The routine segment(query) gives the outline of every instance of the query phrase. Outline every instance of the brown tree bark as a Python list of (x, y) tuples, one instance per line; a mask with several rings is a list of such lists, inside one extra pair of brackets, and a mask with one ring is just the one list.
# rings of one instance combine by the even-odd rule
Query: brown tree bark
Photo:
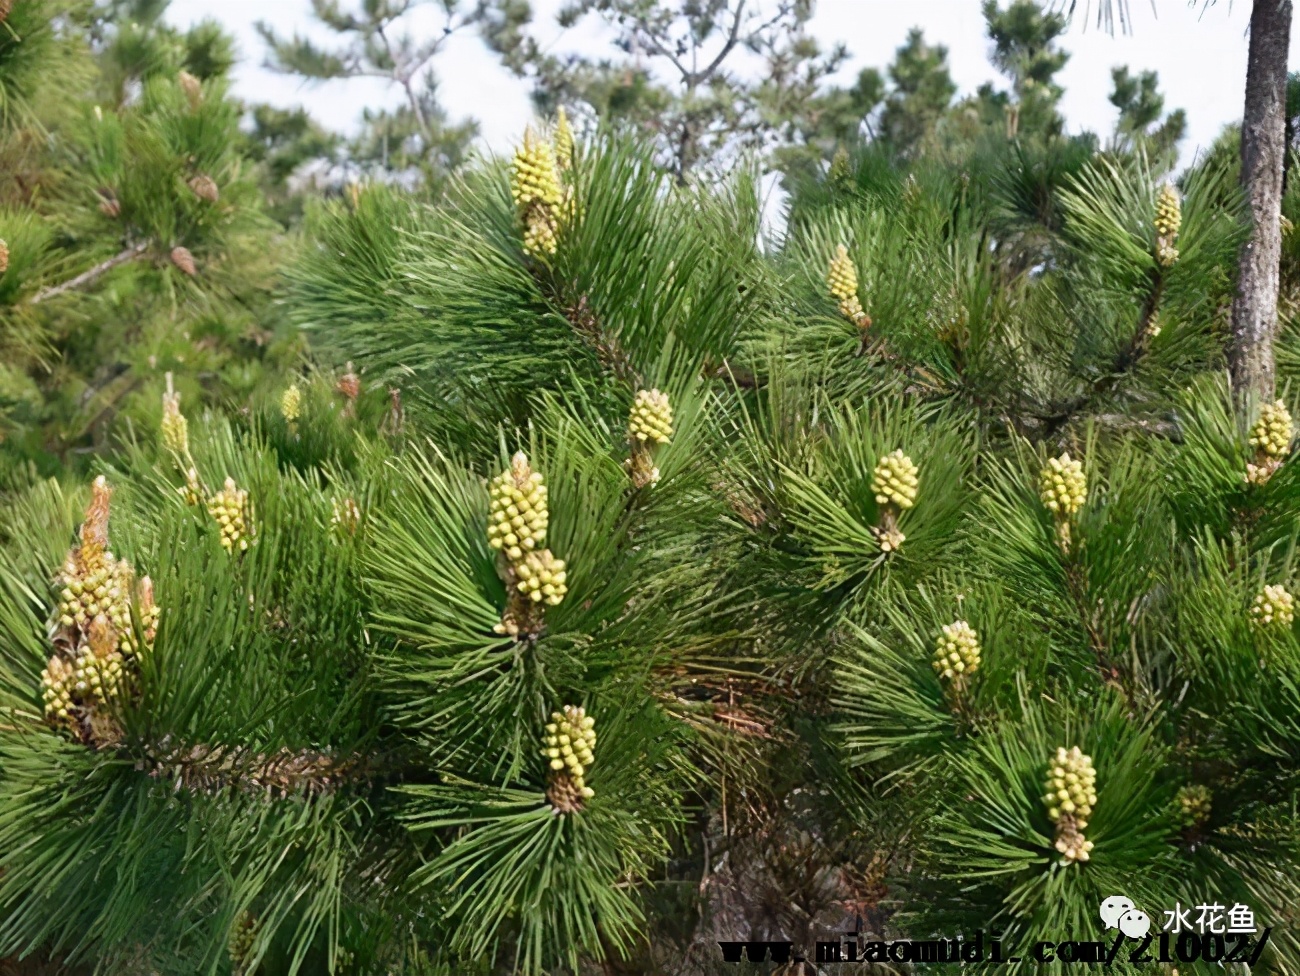
[(1285, 149), (1287, 64), (1293, 0), (1253, 0), (1241, 145), (1241, 178), (1251, 210), (1251, 233), (1240, 254), (1238, 291), (1232, 306), (1231, 334), (1228, 355), (1234, 397), (1242, 404), (1252, 395), (1271, 401), (1275, 391), (1273, 342), (1276, 329), (1281, 234), (1280, 213)]

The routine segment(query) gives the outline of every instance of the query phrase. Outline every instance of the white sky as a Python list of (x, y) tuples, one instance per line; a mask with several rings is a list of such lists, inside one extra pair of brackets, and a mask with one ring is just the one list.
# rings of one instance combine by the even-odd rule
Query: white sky
[[(1089, 129), (1106, 137), (1111, 131), (1117, 114), (1108, 101), (1111, 67), (1127, 63), (1133, 71), (1157, 69), (1168, 109), (1180, 107), (1188, 111), (1188, 134), (1181, 147), (1183, 163), (1189, 162), (1198, 147), (1207, 147), (1226, 123), (1240, 118), (1243, 103), (1249, 2), (1222, 0), (1207, 8), (1180, 0), (1131, 0), (1134, 34), (1113, 37), (1078, 19), (1064, 41), (1072, 56), (1059, 78), (1067, 92), (1062, 105), (1071, 132)], [(242, 59), (235, 73), (235, 92), (245, 99), (283, 106), (304, 105), (323, 125), (341, 131), (351, 131), (364, 107), (399, 102), (399, 92), (378, 80), (361, 79), (313, 85), (263, 69), (265, 49), (252, 24), (261, 18), (288, 35), (296, 30), (318, 38), (329, 37), (311, 24), (309, 0), (173, 0), (167, 19), (182, 27), (212, 16), (236, 35)], [(990, 64), (979, 0), (818, 0), (811, 31), (826, 47), (843, 40), (852, 55), (842, 75), (850, 80), (862, 66), (887, 66), (911, 26), (923, 27), (927, 40), (948, 46), (950, 69), (962, 95), (987, 80), (1002, 81)], [(471, 115), (480, 121), (482, 148), (501, 153), (512, 145), (531, 116), (527, 85), (500, 66), (474, 33), (455, 35), (435, 61), (443, 101), (454, 120)], [(535, 30), (544, 43), (610, 52), (598, 29), (585, 25), (561, 40), (553, 18), (562, 0), (534, 0)], [(410, 20), (414, 32), (439, 29), (433, 10), (425, 10)], [(1300, 32), (1292, 35), (1291, 65), (1300, 65)]]

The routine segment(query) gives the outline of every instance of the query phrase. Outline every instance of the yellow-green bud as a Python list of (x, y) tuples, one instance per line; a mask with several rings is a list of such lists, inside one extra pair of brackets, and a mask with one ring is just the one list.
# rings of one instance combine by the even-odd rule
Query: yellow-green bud
[(1261, 593), (1256, 596), (1251, 609), (1251, 617), (1257, 625), (1265, 628), (1274, 627), (1283, 628), (1290, 627), (1294, 619), (1294, 598), (1284, 586), (1278, 585), (1265, 585)]
[(673, 432), (673, 414), (668, 395), (656, 389), (648, 390), (637, 391), (629, 420), (629, 438), (637, 442), (657, 444), (668, 443)]
[(573, 130), (571, 126), (564, 106), (560, 106), (557, 111), (556, 122), (554, 132), (554, 146), (556, 162), (562, 170), (571, 167), (575, 143)]
[(1271, 404), (1265, 404), (1261, 407), (1259, 416), (1250, 432), (1249, 443), (1262, 455), (1268, 458), (1279, 459), (1284, 458), (1289, 452), (1294, 433), (1292, 419), (1284, 401), (1280, 399)]
[(977, 633), (966, 620), (958, 620), (943, 627), (937, 640), (932, 666), (941, 677), (950, 680), (962, 675), (970, 675), (977, 671), (981, 662), (981, 649)]
[(280, 399), (280, 411), (285, 421), (289, 424), (293, 424), (299, 419), (301, 411), (301, 391), (297, 385), (293, 384), (284, 391)]
[(221, 545), (229, 552), (246, 551), (252, 539), (253, 531), (247, 490), (239, 488), (232, 478), (226, 477), (222, 490), (210, 497), (207, 504), (209, 512), (219, 526)]
[(510, 563), (517, 566), (524, 560), (525, 554), (538, 548), (545, 539), (549, 520), (547, 502), (547, 489), (541, 474), (532, 470), (525, 454), (519, 451), (512, 459), (511, 468), (495, 477), (490, 484), (491, 499), (487, 532), (489, 547), (503, 552)]
[(528, 129), (521, 144), (516, 150), (513, 158), (511, 191), (524, 231), (524, 250), (534, 257), (554, 254), (557, 249), (560, 217), (564, 196), (560, 183), (554, 151), (549, 143), (538, 138)]
[(882, 505), (891, 504), (900, 509), (910, 509), (914, 505), (918, 490), (918, 467), (899, 449), (881, 458), (874, 469), (872, 483), (872, 489), (877, 503)]
[(172, 388), (172, 380), (170, 372), (167, 376), (167, 389), (163, 395), (163, 415), (161, 425), (161, 432), (164, 445), (167, 449), (182, 457), (188, 453), (188, 427), (186, 418), (181, 414), (179, 406), (180, 394)]
[(831, 297), (836, 299), (841, 314), (847, 319), (855, 324), (860, 324), (867, 317), (858, 297), (858, 279), (856, 270), (845, 245), (840, 244), (829, 265), (827, 283)]
[(1040, 496), (1046, 508), (1059, 518), (1068, 518), (1077, 513), (1087, 499), (1087, 479), (1080, 460), (1072, 459), (1067, 451), (1059, 457), (1049, 459), (1042, 470), (1040, 478)]
[(564, 560), (554, 558), (549, 549), (538, 551), (529, 551), (515, 567), (518, 591), (534, 603), (545, 603), (550, 606), (559, 605), (567, 593), (567, 577)]
[(1172, 185), (1166, 182), (1162, 185), (1157, 193), (1155, 207), (1154, 225), (1157, 235), (1171, 240), (1176, 237), (1179, 232), (1181, 224), (1181, 204), (1178, 192)]
[(549, 792), (554, 804), (557, 795), (578, 809), (581, 800), (591, 798), (595, 792), (585, 784), (585, 776), (593, 760), (596, 737), (593, 717), (587, 716), (583, 707), (568, 705), (563, 710), (552, 713), (541, 751), (551, 771), (551, 788)]
[(1177, 793), (1178, 814), (1185, 828), (1195, 828), (1209, 820), (1212, 810), (1212, 793), (1207, 786), (1200, 784), (1183, 786)]
[(1069, 749), (1059, 747), (1049, 767), (1043, 800), (1049, 817), (1058, 826), (1055, 847), (1067, 861), (1087, 861), (1094, 845), (1082, 835), (1097, 801), (1096, 775), (1091, 758), (1083, 753), (1077, 745)]
[(260, 927), (257, 918), (247, 911), (242, 911), (235, 920), (231, 928), (228, 944), (228, 950), (234, 973), (244, 974)]

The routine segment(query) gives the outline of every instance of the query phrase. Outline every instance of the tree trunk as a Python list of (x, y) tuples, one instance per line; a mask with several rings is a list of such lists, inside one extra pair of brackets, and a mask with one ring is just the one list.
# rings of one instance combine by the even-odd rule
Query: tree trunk
[(1276, 329), (1281, 234), (1280, 215), (1285, 146), (1287, 62), (1292, 11), (1292, 0), (1254, 0), (1251, 18), (1246, 90), (1241, 143), (1241, 178), (1251, 209), (1251, 233), (1240, 254), (1238, 291), (1232, 307), (1232, 332), (1228, 354), (1234, 397), (1242, 404), (1252, 395), (1271, 400), (1275, 389), (1273, 340)]

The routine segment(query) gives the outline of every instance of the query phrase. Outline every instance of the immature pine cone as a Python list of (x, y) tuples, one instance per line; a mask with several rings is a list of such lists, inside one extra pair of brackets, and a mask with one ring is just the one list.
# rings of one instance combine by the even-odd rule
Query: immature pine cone
[(558, 246), (558, 233), (564, 194), (560, 183), (554, 151), (549, 143), (537, 138), (529, 128), (525, 133), (523, 142), (515, 151), (512, 166), (512, 195), (524, 229), (524, 250), (531, 256), (537, 257), (555, 254)]
[(170, 254), (170, 258), (173, 264), (180, 270), (188, 276), (193, 277), (197, 275), (197, 268), (192, 253), (186, 248), (182, 246), (178, 246), (173, 248)]
[(557, 115), (554, 133), (555, 158), (560, 169), (566, 169), (571, 167), (574, 149), (574, 134), (564, 106), (560, 106), (557, 111)]
[(943, 627), (937, 641), (932, 665), (935, 671), (944, 679), (953, 679), (961, 675), (970, 675), (977, 671), (981, 662), (981, 649), (977, 633), (966, 620), (958, 620)]
[(581, 706), (566, 705), (563, 710), (552, 713), (550, 723), (545, 726), (546, 734), (542, 754), (548, 761), (550, 771), (548, 797), (558, 813), (569, 813), (581, 808), (581, 801), (593, 797), (595, 792), (585, 784), (585, 774), (592, 764), (596, 737), (593, 720)]
[(232, 478), (226, 477), (222, 490), (213, 495), (208, 501), (208, 510), (220, 528), (220, 543), (228, 552), (247, 551), (252, 534), (247, 490), (239, 488)]
[(673, 415), (668, 395), (656, 389), (644, 390), (637, 391), (629, 420), (629, 438), (635, 442), (660, 444), (668, 443), (673, 432)]
[(1087, 499), (1087, 480), (1080, 460), (1072, 459), (1067, 452), (1059, 457), (1049, 459), (1042, 470), (1040, 478), (1040, 496), (1046, 508), (1059, 518), (1068, 518), (1077, 513)]
[(1290, 627), (1294, 619), (1294, 597), (1281, 584), (1264, 586), (1263, 591), (1256, 596), (1251, 609), (1251, 615), (1256, 624), (1261, 627), (1269, 627), (1276, 626), (1280, 628)]
[(1178, 260), (1179, 253), (1174, 244), (1178, 234), (1181, 222), (1181, 203), (1177, 192), (1170, 184), (1164, 183), (1158, 192), (1155, 209), (1154, 226), (1157, 235), (1156, 248), (1156, 257), (1159, 264), (1168, 268)]
[(1212, 808), (1212, 793), (1208, 787), (1200, 784), (1183, 786), (1178, 792), (1176, 797), (1179, 807), (1179, 811), (1185, 827), (1191, 828), (1199, 827), (1209, 820)]
[(185, 472), (186, 484), (178, 487), (177, 492), (188, 506), (197, 506), (204, 502), (206, 495), (206, 490), (199, 478), (197, 469), (191, 466)]
[(213, 203), (217, 202), (219, 198), (219, 189), (214, 180), (206, 174), (201, 174), (192, 178), (188, 185), (195, 195), (206, 202)]
[(862, 325), (867, 318), (858, 298), (858, 279), (855, 267), (844, 244), (840, 244), (829, 266), (827, 279), (830, 295), (837, 300), (840, 313), (854, 325)]
[[(122, 684), (122, 654), (97, 640), (98, 652), (85, 644), (78, 648), (71, 662), (57, 653), (51, 658), (40, 676), (40, 695), (44, 703), (45, 722), (73, 733), (77, 729), (79, 713), (115, 697)], [(108, 629), (106, 624), (100, 626), (99, 633), (104, 635)]]
[(1049, 770), (1047, 781), (1047, 792), (1043, 798), (1049, 817), (1057, 824), (1056, 849), (1063, 854), (1066, 861), (1087, 861), (1094, 844), (1085, 839), (1082, 832), (1086, 827), (1097, 800), (1095, 771), (1091, 759), (1076, 746), (1070, 749), (1059, 748)]
[(882, 505), (891, 504), (900, 509), (910, 509), (914, 505), (918, 490), (918, 467), (899, 449), (881, 458), (873, 472), (872, 488), (877, 503)]
[(299, 419), (301, 408), (301, 391), (297, 385), (293, 384), (284, 391), (280, 399), (280, 408), (282, 416), (288, 424), (293, 424)]
[(525, 453), (517, 452), (512, 459), (511, 468), (497, 476), (491, 481), (490, 492), (491, 499), (488, 530), (489, 547), (502, 551), (510, 562), (517, 566), (524, 560), (525, 553), (538, 548), (545, 539), (548, 524), (547, 491), (541, 472), (532, 471)]
[(1293, 437), (1293, 425), (1291, 416), (1283, 400), (1279, 399), (1271, 404), (1265, 404), (1261, 407), (1258, 419), (1252, 427), (1249, 438), (1250, 445), (1266, 458), (1281, 459), (1288, 455)]

